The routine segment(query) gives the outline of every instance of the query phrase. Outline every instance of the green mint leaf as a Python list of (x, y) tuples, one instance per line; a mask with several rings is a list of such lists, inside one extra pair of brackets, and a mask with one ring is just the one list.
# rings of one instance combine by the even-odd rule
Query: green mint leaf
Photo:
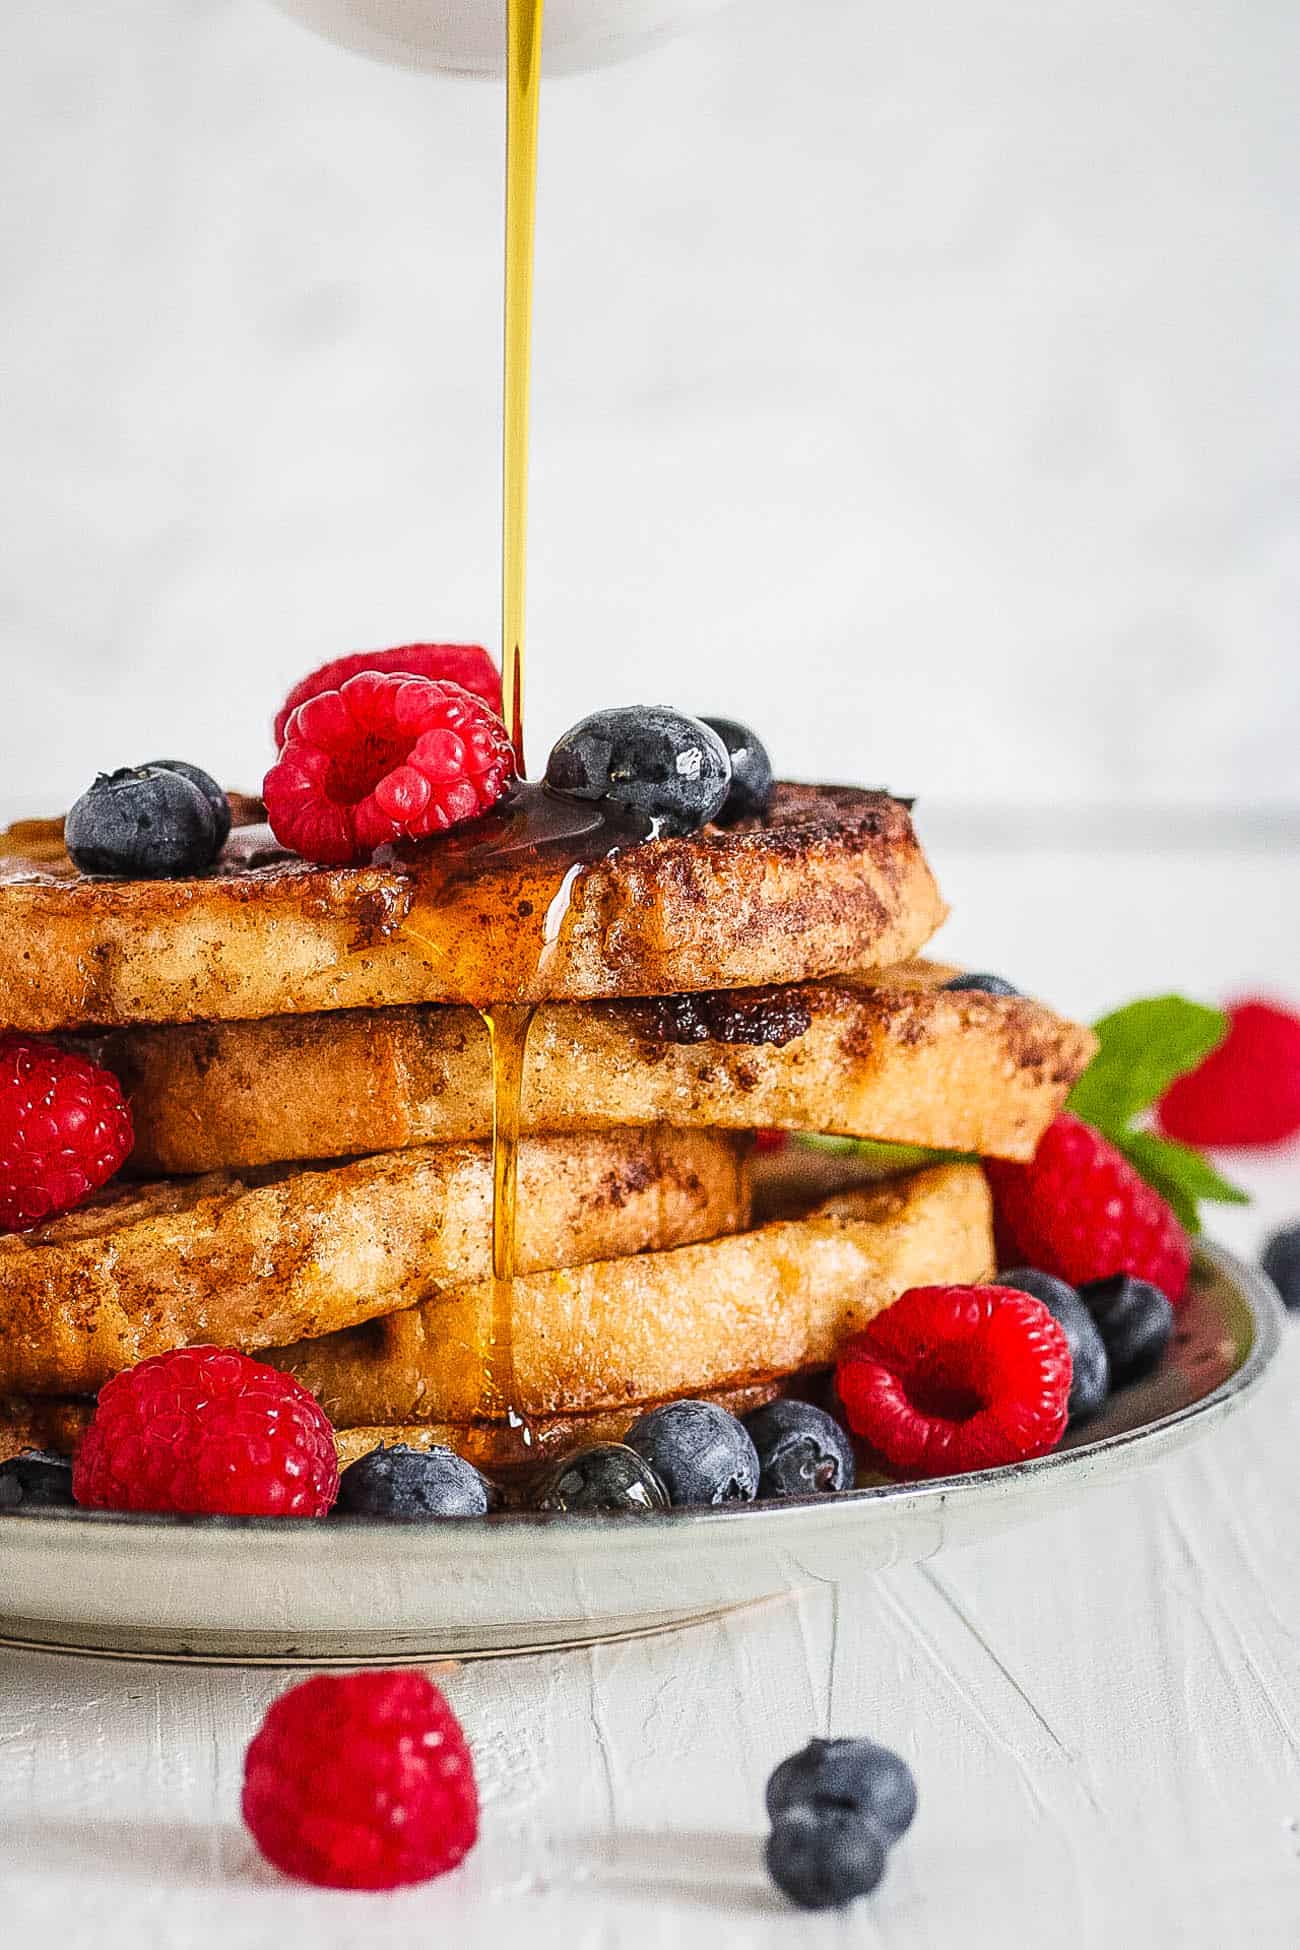
[(1155, 1103), (1174, 1080), (1197, 1066), (1225, 1037), (1229, 1025), (1223, 1013), (1175, 994), (1137, 1001), (1109, 1015), (1094, 1025), (1100, 1044), (1099, 1052), (1072, 1090), (1067, 1108), (1117, 1142), (1137, 1115)]
[(1249, 1195), (1222, 1177), (1198, 1151), (1147, 1132), (1122, 1132), (1114, 1141), (1144, 1179), (1167, 1200), (1186, 1229), (1194, 1234), (1201, 1230), (1198, 1208), (1199, 1201), (1238, 1204), (1250, 1203)]
[(908, 1171), (945, 1163), (964, 1160), (966, 1154), (909, 1145), (900, 1145), (840, 1136), (805, 1133), (795, 1133), (793, 1140), (796, 1145), (836, 1156), (855, 1157), (867, 1167), (885, 1174)]

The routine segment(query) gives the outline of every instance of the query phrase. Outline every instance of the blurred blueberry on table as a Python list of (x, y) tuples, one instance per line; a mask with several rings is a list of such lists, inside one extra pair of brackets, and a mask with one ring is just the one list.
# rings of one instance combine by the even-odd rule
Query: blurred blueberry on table
[(722, 1408), (708, 1401), (686, 1400), (669, 1403), (642, 1416), (627, 1433), (626, 1444), (646, 1460), (662, 1481), (673, 1506), (712, 1506), (753, 1501), (758, 1491), (760, 1468), (753, 1440), (739, 1421)]
[(812, 1739), (805, 1748), (781, 1762), (769, 1779), (766, 1791), (766, 1810), (773, 1821), (793, 1806), (807, 1804), (840, 1806), (870, 1821), (890, 1845), (899, 1840), (914, 1820), (918, 1795), (911, 1770), (899, 1755), (867, 1738)]
[(779, 1398), (748, 1415), (743, 1424), (755, 1444), (760, 1468), (758, 1495), (762, 1498), (806, 1496), (851, 1489), (856, 1477), (856, 1460), (851, 1440), (841, 1425), (824, 1409), (802, 1401)]
[(1041, 1301), (1062, 1328), (1069, 1344), (1072, 1364), (1072, 1380), (1069, 1398), (1069, 1426), (1078, 1427), (1094, 1417), (1104, 1404), (1110, 1389), (1110, 1364), (1103, 1336), (1076, 1289), (1063, 1280), (1036, 1268), (1019, 1267), (997, 1274), (997, 1284), (1027, 1293)]
[(1146, 1376), (1156, 1368), (1170, 1338), (1174, 1317), (1173, 1308), (1166, 1294), (1153, 1284), (1125, 1273), (1082, 1285), (1078, 1292), (1099, 1330), (1109, 1359), (1112, 1387), (1120, 1388)]
[(648, 1514), (669, 1508), (668, 1494), (656, 1471), (632, 1448), (612, 1442), (577, 1451), (554, 1464), (538, 1482), (532, 1502), (537, 1509), (550, 1512), (622, 1514)]
[(0, 1510), (73, 1507), (72, 1464), (69, 1458), (42, 1451), (27, 1451), (0, 1464)]
[(813, 1911), (841, 1908), (872, 1891), (882, 1878), (887, 1862), (888, 1845), (879, 1830), (852, 1810), (831, 1804), (822, 1807), (795, 1803), (774, 1821), (765, 1849), (765, 1864), (774, 1883), (798, 1907)]
[(1300, 1311), (1300, 1224), (1295, 1224), (1271, 1234), (1261, 1257), (1263, 1269), (1274, 1284), (1288, 1310)]
[(341, 1514), (408, 1519), (441, 1519), (485, 1516), (492, 1502), (491, 1486), (475, 1467), (445, 1446), (421, 1450), (399, 1444), (380, 1446), (358, 1459), (342, 1472), (334, 1512)]
[(716, 819), (721, 823), (764, 817), (770, 801), (774, 782), (771, 761), (763, 744), (749, 727), (737, 721), (721, 717), (704, 717), (701, 721), (719, 736), (727, 750), (732, 766), (731, 789)]

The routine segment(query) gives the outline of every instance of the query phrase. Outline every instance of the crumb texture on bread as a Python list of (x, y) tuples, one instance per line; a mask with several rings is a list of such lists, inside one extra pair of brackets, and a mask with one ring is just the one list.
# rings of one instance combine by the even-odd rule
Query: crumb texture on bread
[[(896, 970), (887, 984), (804, 983), (704, 998), (711, 1006), (672, 1013), (706, 1028), (739, 1020), (748, 1039), (663, 1036), (663, 1009), (654, 1001), (544, 1004), (530, 1030), (521, 1109), (524, 1131), (563, 1132), (653, 1125), (808, 1130), (994, 1157), (1027, 1159), (1096, 1047), (1091, 1033), (1028, 998), (944, 991), (926, 963), (914, 963), (911, 987)], [(177, 1174), (486, 1138), (491, 1132), (491, 1075), (487, 1029), (472, 1009), (437, 1006), (272, 1018), (265, 1021), (120, 1030), (80, 1045), (118, 1074), (129, 1096), (136, 1129), (135, 1172)]]
[[(234, 1346), (251, 1352), (306, 1336), (325, 1334), (416, 1303), (439, 1289), (488, 1278), (491, 1252), (491, 1156), (486, 1143), (423, 1148), (324, 1169), (277, 1167), (242, 1177), (220, 1172), (203, 1178), (116, 1188), (32, 1233), (0, 1238), (0, 1394), (73, 1396), (96, 1391), (109, 1376), (153, 1354), (200, 1342)], [(718, 1134), (657, 1130), (527, 1139), (520, 1145), (518, 1264), (522, 1273), (652, 1250), (737, 1229), (749, 1221), (748, 1165), (738, 1141)]]
[[(801, 1220), (780, 1221), (715, 1241), (523, 1278), (515, 1281), (513, 1406), (527, 1418), (613, 1411), (629, 1403), (767, 1383), (832, 1362), (840, 1345), (912, 1285), (985, 1280), (994, 1269), (990, 1193), (978, 1166), (956, 1165), (928, 1170), (838, 1197)], [(483, 1400), (483, 1359), (474, 1324), (482, 1318), (484, 1292), (470, 1287), (351, 1332), (276, 1351), (266, 1357), (311, 1388), (337, 1426), (468, 1421), (478, 1414)]]

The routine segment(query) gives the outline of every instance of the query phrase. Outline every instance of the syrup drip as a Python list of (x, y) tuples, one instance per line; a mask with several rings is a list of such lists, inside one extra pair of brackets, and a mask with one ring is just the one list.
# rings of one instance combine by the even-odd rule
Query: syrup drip
[(536, 1002), (552, 954), (564, 936), (579, 896), (584, 870), (649, 837), (650, 822), (601, 804), (565, 799), (538, 782), (517, 785), (490, 813), (430, 841), (382, 848), (374, 864), (393, 869), (395, 882), (407, 881), (410, 899), (400, 931), (427, 952), (454, 962), (457, 992), (483, 1011), (500, 1003)]
[[(564, 936), (585, 868), (648, 836), (645, 823), (597, 806), (560, 798), (537, 784), (520, 787), (500, 819), (497, 832), (482, 839), (464, 868), (481, 888), (483, 869), (489, 861), (511, 889), (506, 968), (539, 979)], [(487, 1313), (478, 1330), (484, 1373), (480, 1413), (491, 1419), (504, 1419), (519, 1431), (526, 1448), (532, 1438), (517, 1403), (513, 1345), (518, 1189), (518, 1144), (527, 1042), (535, 1008), (529, 1004), (492, 1001), (479, 1007), (490, 1038), (492, 1074), (492, 1274)], [(498, 994), (507, 986), (499, 962), (494, 978)]]
[(530, 1439), (526, 1424), (517, 1412), (513, 1349), (514, 1278), (516, 1259), (519, 1124), (527, 1040), (534, 1012), (530, 1005), (498, 1004), (480, 1011), (490, 1038), (493, 1086), (492, 1163), (492, 1272), (487, 1319), (480, 1323), (478, 1338), (485, 1365), (480, 1414), (505, 1419), (522, 1431), (525, 1445)]
[(415, 849), (402, 846), (382, 850), (380, 861), (412, 869), (413, 901), (401, 932), (428, 951), (454, 955), (459, 987), (473, 998), (491, 1040), (493, 1100), (493, 1195), (492, 1280), (477, 1333), (484, 1374), (479, 1414), (494, 1421), (507, 1420), (529, 1440), (515, 1397), (512, 1324), (517, 1214), (518, 1141), (526, 1046), (535, 995), (575, 913), (585, 870), (651, 835), (651, 822), (605, 805), (560, 797), (541, 784), (524, 783), (482, 818)]
[[(507, 118), (504, 302), (502, 585), (502, 651), (503, 711), (521, 778), (525, 770), (523, 711), (530, 381), (536, 180), (543, 0), (507, 0)], [(532, 1010), (496, 1000), (481, 1012), (490, 1037), (492, 1078), (492, 1270), (490, 1315), (479, 1337), (484, 1359), (483, 1412), (522, 1425), (514, 1406), (513, 1312), (518, 1176), (518, 1139), (525, 1053)], [(567, 865), (544, 906), (537, 967), (548, 950), (547, 929), (558, 903), (557, 939), (575, 880)], [(536, 901), (525, 898), (516, 903), (518, 920), (536, 920)]]

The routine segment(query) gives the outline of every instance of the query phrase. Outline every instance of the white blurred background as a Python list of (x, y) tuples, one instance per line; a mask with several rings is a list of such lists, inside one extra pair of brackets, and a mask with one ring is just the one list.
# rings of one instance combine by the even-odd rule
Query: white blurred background
[[(1297, 132), (1300, 13), (1292, 0), (930, 0), (744, 0), (698, 33), (628, 66), (553, 84), (544, 96), (535, 373), (530, 738), (535, 767), (563, 726), (602, 702), (660, 699), (752, 719), (787, 773), (854, 778), (916, 792), (953, 831), (1007, 807), (1053, 808), (1058, 829), (1157, 805), (1197, 843), (1229, 809), (1267, 812), (1285, 841), (1300, 797)], [(192, 757), (234, 783), (258, 781), (279, 696), (302, 670), (340, 651), (435, 634), (497, 642), (501, 92), (490, 84), (408, 77), (333, 49), (255, 0), (16, 0), (0, 18), (0, 485), (4, 799), (59, 808), (101, 768), (161, 754)]]

